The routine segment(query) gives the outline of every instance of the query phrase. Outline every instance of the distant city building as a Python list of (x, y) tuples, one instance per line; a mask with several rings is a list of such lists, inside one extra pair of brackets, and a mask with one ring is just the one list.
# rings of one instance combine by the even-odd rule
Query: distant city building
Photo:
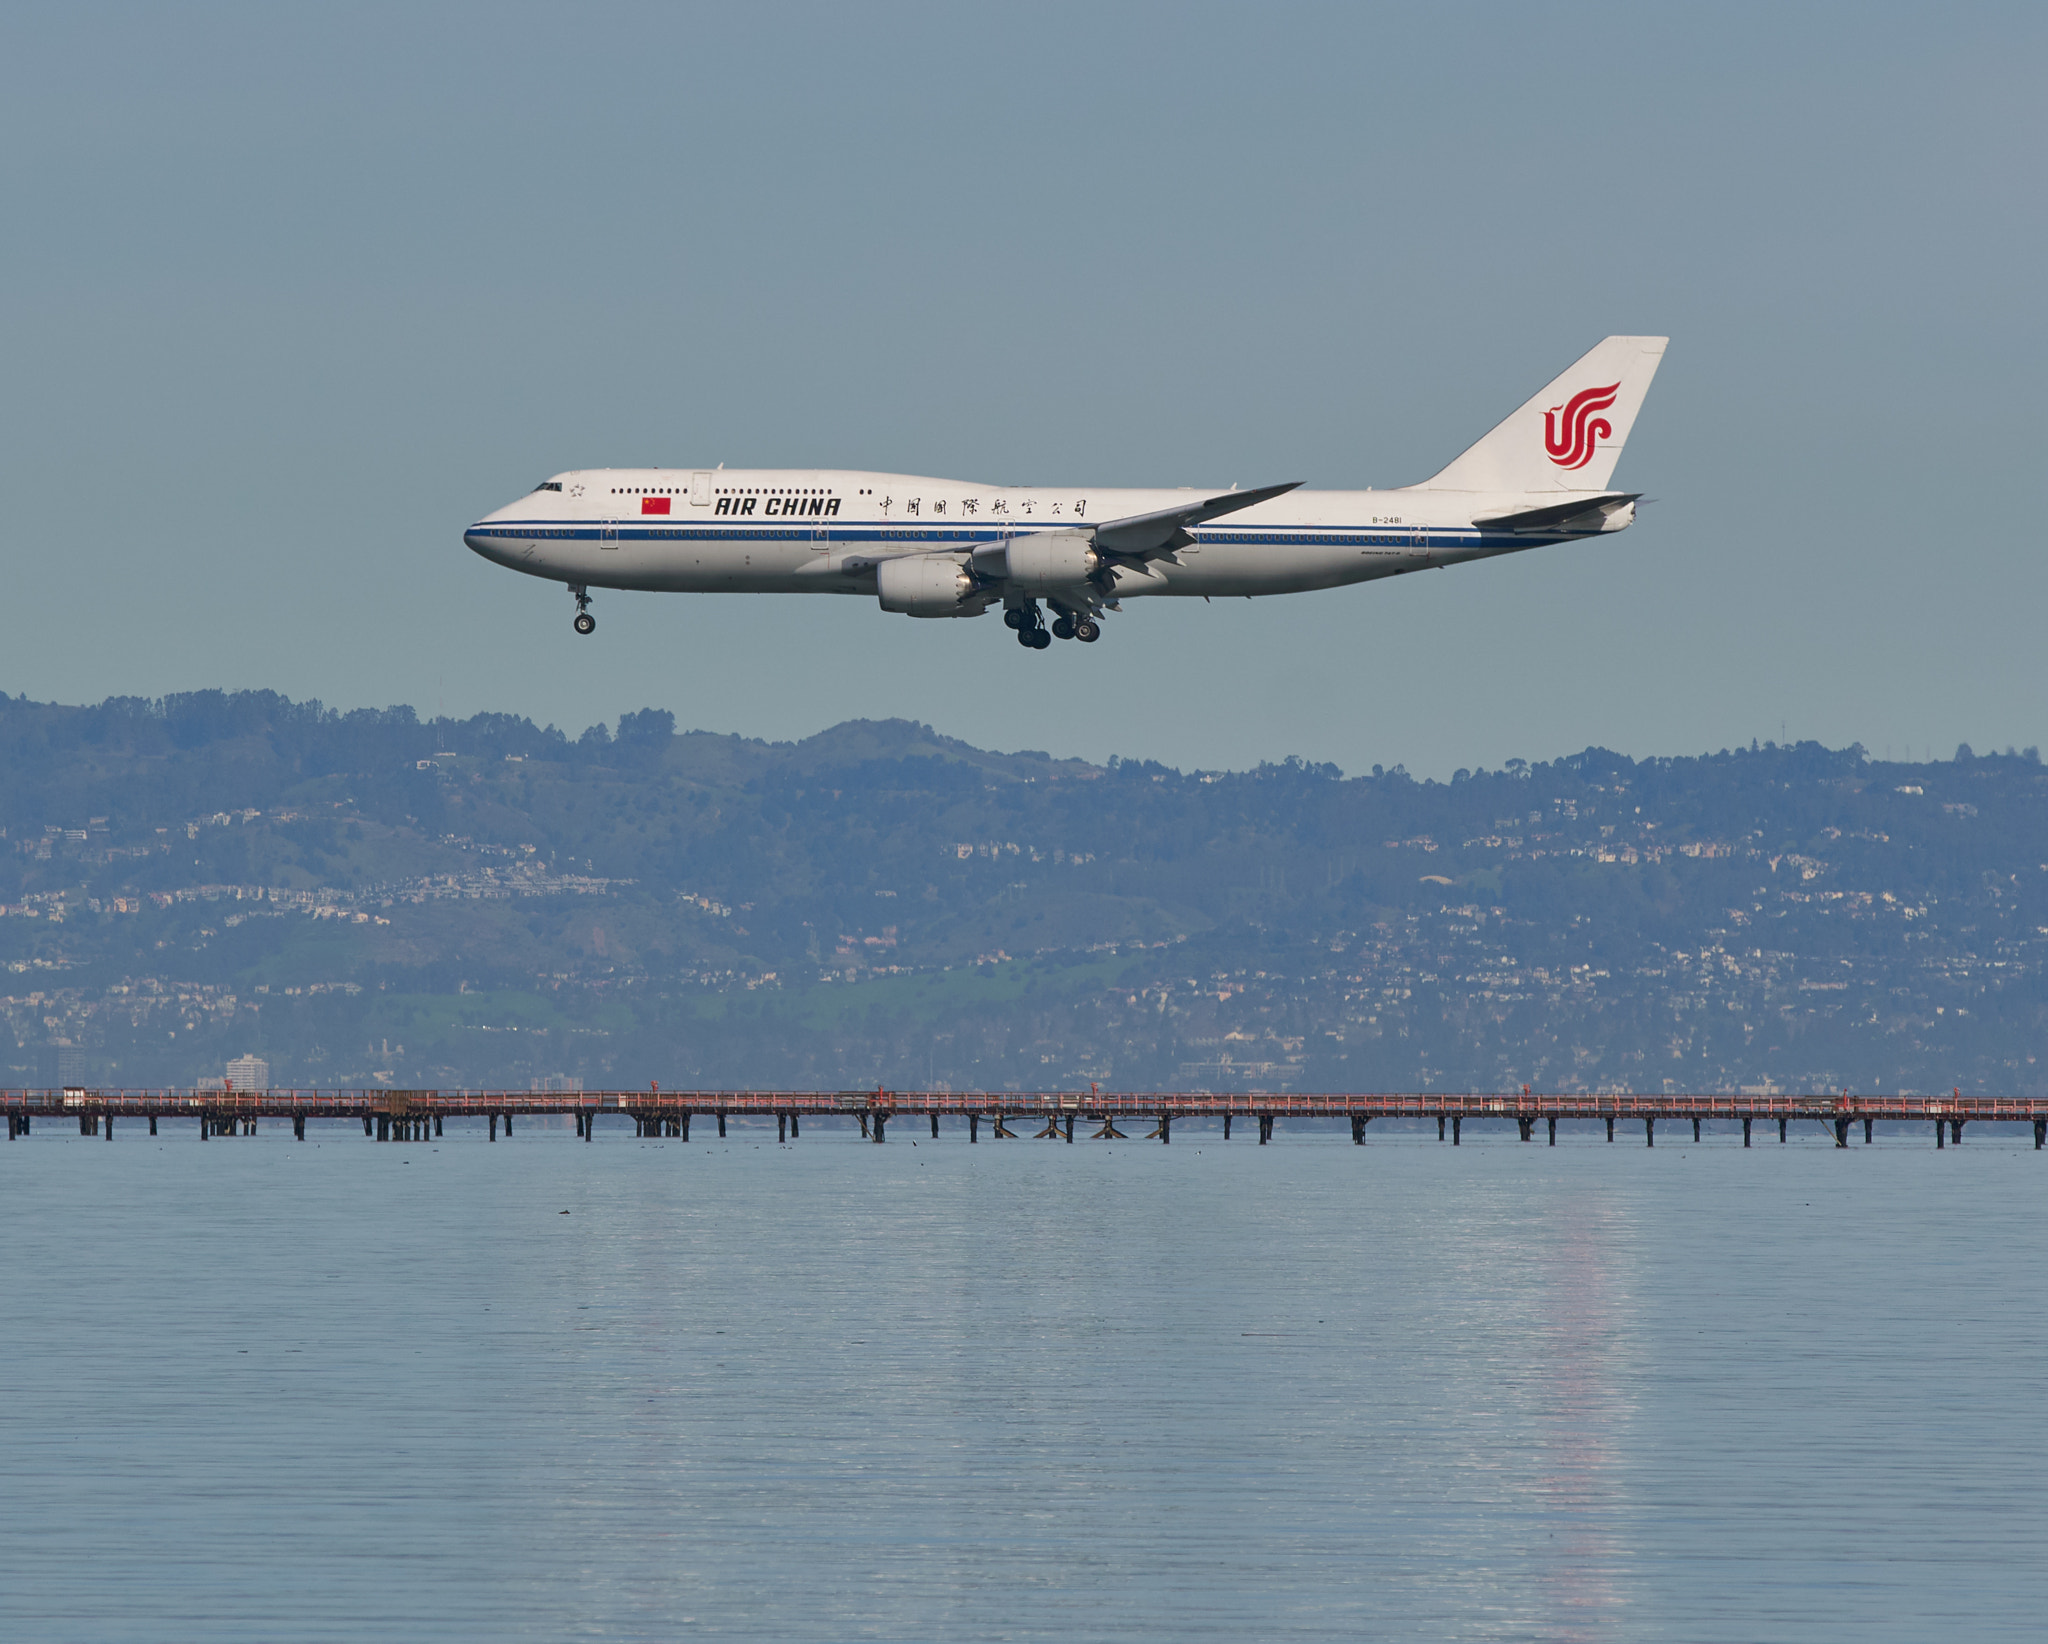
[(555, 1075), (530, 1080), (530, 1090), (534, 1093), (558, 1093), (581, 1094), (584, 1087), (581, 1077)]
[(270, 1069), (267, 1060), (253, 1055), (245, 1055), (227, 1062), (225, 1073), (225, 1089), (260, 1091), (269, 1089)]
[(96, 1068), (83, 1047), (62, 1041), (42, 1047), (39, 1057), (40, 1082), (44, 1088), (81, 1087), (91, 1084)]

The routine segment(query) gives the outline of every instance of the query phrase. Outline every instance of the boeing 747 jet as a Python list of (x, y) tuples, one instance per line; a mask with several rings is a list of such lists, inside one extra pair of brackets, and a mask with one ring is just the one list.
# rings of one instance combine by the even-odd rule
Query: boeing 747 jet
[(1138, 597), (1250, 597), (1321, 590), (1621, 531), (1631, 524), (1640, 494), (1609, 489), (1612, 473), (1667, 344), (1664, 337), (1610, 336), (1432, 479), (1395, 490), (1306, 490), (1297, 482), (1220, 491), (993, 485), (883, 473), (823, 470), (607, 469), (563, 472), (468, 528), (466, 545), (497, 564), (565, 585), (576, 602), (575, 631), (591, 634), (590, 589), (712, 593), (825, 593), (874, 597), (883, 611), (929, 618), (975, 617), (998, 605), (1021, 645), (1044, 650), (1055, 638), (1095, 642), (1102, 617)]

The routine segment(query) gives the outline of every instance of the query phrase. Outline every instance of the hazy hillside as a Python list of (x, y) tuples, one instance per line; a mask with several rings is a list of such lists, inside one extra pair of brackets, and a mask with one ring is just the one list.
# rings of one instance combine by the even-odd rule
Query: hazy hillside
[(2040, 1093), (2048, 907), (2048, 777), (2032, 752), (1903, 766), (1807, 744), (1636, 762), (1598, 750), (1440, 783), (1284, 763), (1234, 775), (987, 753), (904, 722), (852, 722), (795, 745), (674, 731), (668, 713), (639, 713), (574, 740), (506, 716), (422, 723), (407, 709), (339, 714), (265, 694), (201, 694), (79, 708), (0, 699), (0, 933), (14, 1084), (47, 1076), (54, 1044), (107, 1083), (187, 1083), (252, 1049), (294, 1084), (831, 1083), (1336, 1088), (1968, 1086)]

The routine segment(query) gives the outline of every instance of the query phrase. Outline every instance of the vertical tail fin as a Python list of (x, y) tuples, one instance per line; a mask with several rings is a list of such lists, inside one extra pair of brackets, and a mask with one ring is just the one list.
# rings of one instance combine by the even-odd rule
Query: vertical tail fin
[(1500, 492), (1604, 491), (1669, 340), (1663, 337), (1609, 336), (1450, 465), (1416, 489)]

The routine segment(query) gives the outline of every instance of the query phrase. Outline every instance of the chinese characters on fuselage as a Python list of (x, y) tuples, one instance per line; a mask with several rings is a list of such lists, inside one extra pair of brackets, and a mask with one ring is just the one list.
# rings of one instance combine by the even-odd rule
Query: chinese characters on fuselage
[[(949, 499), (910, 498), (899, 501), (891, 496), (883, 496), (877, 505), (885, 518), (893, 508), (899, 508), (907, 515), (915, 517), (927, 513), (937, 516), (948, 514)], [(958, 513), (972, 518), (984, 505), (979, 497), (966, 497), (953, 501)], [(1012, 509), (1008, 499), (996, 498), (985, 504), (990, 515), (1009, 515)], [(1018, 499), (1016, 506), (1018, 513), (1031, 517), (1041, 505), (1037, 499)], [(1087, 502), (1082, 498), (1070, 504), (1073, 517), (1085, 517)], [(1057, 517), (1068, 510), (1061, 502), (1049, 504), (1049, 513)]]

